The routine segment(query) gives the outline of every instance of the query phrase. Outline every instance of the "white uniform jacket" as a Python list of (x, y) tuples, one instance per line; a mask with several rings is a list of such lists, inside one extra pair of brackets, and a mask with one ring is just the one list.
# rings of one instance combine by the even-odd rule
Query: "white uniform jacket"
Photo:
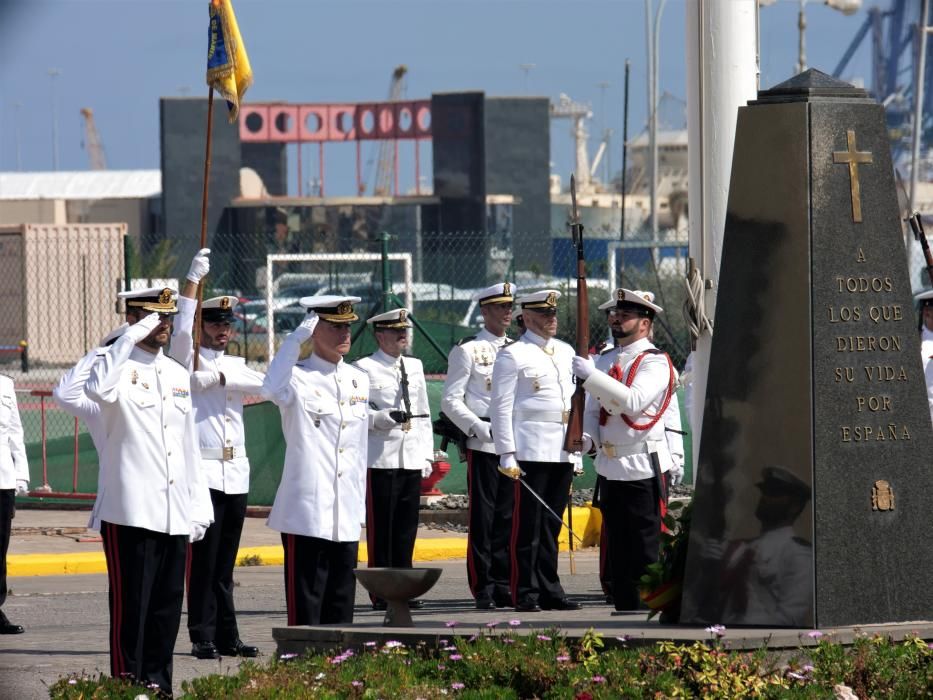
[(929, 406), (931, 418), (933, 421), (933, 360), (933, 333), (924, 326), (921, 336), (921, 345), (922, 361), (927, 389)]
[[(65, 373), (53, 392), (53, 397), (57, 405), (65, 412), (84, 421), (99, 457), (98, 489), (96, 493), (100, 494), (105, 483), (103, 455), (106, 439), (105, 431), (101, 416), (101, 404), (91, 399), (85, 391), (92, 369), (99, 359), (109, 351), (109, 346), (95, 348), (81, 358), (76, 365)], [(100, 530), (99, 510), (102, 502), (98, 497), (95, 501), (88, 524), (89, 528)]]
[(93, 365), (86, 389), (87, 395), (100, 404), (103, 445), (99, 446), (101, 479), (95, 508), (99, 519), (116, 524), (137, 527), (173, 535), (189, 535), (191, 523), (211, 524), (214, 512), (202, 472), (191, 403), (188, 371), (160, 351), (154, 354), (134, 346), (131, 337), (123, 336)]
[[(250, 465), (246, 454), (243, 409), (246, 395), (259, 395), (265, 376), (247, 367), (243, 358), (227, 355), (223, 352), (200, 347), (199, 352), (199, 371), (216, 371), (223, 375), (224, 382), (204, 390), (192, 385), (192, 399), (203, 468), (209, 488), (229, 494), (243, 494), (249, 491)], [(170, 355), (191, 370), (193, 366), (193, 340), (192, 331), (197, 301), (184, 297), (178, 297), (179, 313), (174, 322)]]
[[(610, 480), (634, 481), (651, 478), (654, 474), (649, 453), (657, 453), (662, 473), (668, 471), (673, 463), (666, 435), (664, 419), (658, 420), (650, 430), (639, 430), (629, 427), (620, 416), (624, 414), (637, 424), (641, 425), (649, 423), (662, 406), (670, 380), (670, 368), (666, 356), (658, 354), (644, 354), (630, 387), (606, 374), (614, 364), (621, 365), (623, 379), (634, 360), (645, 350), (654, 349), (654, 345), (647, 339), (641, 339), (631, 344), (603, 354), (596, 361), (597, 371), (593, 372), (583, 385), (588, 392), (584, 420), (584, 431), (593, 439), (598, 451), (595, 464), (598, 473)], [(609, 413), (605, 425), (599, 426), (600, 407)]]
[(490, 405), (491, 428), (497, 455), (513, 452), (519, 461), (572, 462), (572, 458), (562, 447), (566, 430), (566, 415), (574, 389), (572, 370), (573, 349), (568, 344), (556, 339), (546, 340), (527, 330), (520, 340), (505, 347), (498, 353), (494, 366), (492, 395)]
[(263, 395), (280, 407), (286, 444), (285, 465), (268, 522), (269, 527), (281, 532), (340, 542), (359, 541), (365, 513), (369, 380), (365, 373), (343, 362), (332, 364), (313, 354), (296, 365), (301, 343), (292, 334), (284, 342), (269, 367), (263, 387)]
[(377, 410), (388, 409), (405, 410), (402, 394), (399, 361), (404, 362), (409, 385), (410, 412), (414, 415), (431, 415), (422, 363), (418, 358), (406, 357), (394, 358), (378, 349), (373, 355), (359, 360), (353, 364), (369, 376), (369, 406), (374, 410), (369, 416), (367, 465), (372, 468), (426, 470), (433, 458), (433, 435), (430, 418), (413, 418), (407, 431), (399, 423), (385, 430), (375, 426), (372, 417)]
[(441, 405), (441, 409), (459, 429), (469, 436), (466, 444), (469, 449), (495, 454), (496, 450), (493, 442), (483, 442), (474, 436), (473, 428), (480, 419), (488, 417), (493, 385), (492, 380), (494, 363), (499, 350), (511, 341), (505, 336), (497, 337), (484, 328), (472, 340), (464, 341), (452, 348), (448, 357), (448, 368)]
[(685, 458), (683, 438), (683, 431), (680, 407), (676, 392), (672, 397), (667, 409), (663, 416), (667, 446), (672, 458), (673, 464), (683, 467), (685, 463)]
[(24, 442), (24, 434), (15, 393), (13, 380), (4, 375), (0, 375), (0, 489), (15, 489), (17, 480), (29, 481), (29, 473)]

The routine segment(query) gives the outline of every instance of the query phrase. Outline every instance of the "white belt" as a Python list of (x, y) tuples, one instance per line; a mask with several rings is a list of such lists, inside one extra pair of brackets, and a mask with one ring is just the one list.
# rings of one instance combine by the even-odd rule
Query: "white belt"
[(615, 459), (637, 455), (641, 454), (646, 455), (657, 451), (661, 441), (652, 440), (648, 440), (632, 444), (618, 445), (604, 441), (600, 446), (601, 450), (606, 457)]
[(226, 461), (232, 461), (233, 459), (246, 456), (245, 446), (242, 445), (238, 446), (231, 446), (220, 448), (201, 448), (200, 452), (202, 459), (220, 459)]
[(514, 410), (513, 417), (520, 420), (538, 422), (567, 424), (569, 416), (569, 411), (545, 411), (523, 410)]

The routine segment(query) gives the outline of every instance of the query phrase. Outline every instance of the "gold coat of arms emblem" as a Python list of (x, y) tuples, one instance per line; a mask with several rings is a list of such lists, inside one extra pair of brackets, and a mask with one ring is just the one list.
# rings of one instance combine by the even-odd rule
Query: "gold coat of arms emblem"
[(895, 509), (895, 499), (893, 491), (888, 481), (884, 480), (877, 480), (872, 487), (872, 509), (876, 511), (888, 511)]

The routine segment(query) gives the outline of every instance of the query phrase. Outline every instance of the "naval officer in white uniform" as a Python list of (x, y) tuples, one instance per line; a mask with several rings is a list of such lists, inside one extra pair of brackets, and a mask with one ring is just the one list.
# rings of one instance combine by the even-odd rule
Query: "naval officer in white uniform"
[(109, 580), (111, 672), (114, 677), (130, 677), (144, 684), (156, 684), (163, 694), (172, 694), (172, 657), (182, 609), (187, 542), (201, 539), (213, 518), (210, 496), (202, 472), (191, 400), (188, 370), (163, 354), (162, 348), (168, 343), (172, 318), (177, 311), (173, 289), (155, 288), (118, 294), (125, 302), (129, 328), (93, 366), (86, 387), (87, 396), (99, 403), (103, 442), (99, 447), (102, 475), (96, 505), (107, 562)]
[[(562, 450), (572, 395), (574, 391), (572, 369), (573, 347), (556, 339), (558, 290), (543, 290), (519, 297), (526, 329), (520, 340), (500, 350), (496, 358), (492, 380), (493, 388), (490, 409), (492, 435), (503, 473), (516, 478), (524, 472), (524, 481), (560, 516), (567, 508), (574, 467), (581, 457)], [(558, 576), (558, 538), (561, 526), (521, 484), (516, 483), (512, 538), (512, 596), (516, 611), (577, 610), (582, 606), (567, 597)]]
[(928, 396), (928, 403), (931, 417), (933, 421), (933, 360), (933, 323), (933, 289), (919, 294), (915, 298), (920, 306), (921, 356)]
[(441, 409), (466, 436), (467, 483), (469, 502), (469, 522), (467, 556), (468, 583), (477, 609), (487, 610), (512, 606), (510, 583), (511, 558), (510, 547), (514, 493), (513, 481), (498, 471), (498, 458), (492, 438), (489, 408), (492, 392), (493, 366), (498, 352), (511, 342), (505, 334), (512, 320), (513, 286), (505, 281), (487, 287), (476, 296), (485, 325), (477, 335), (463, 339), (450, 350)]
[[(7, 594), (7, 575), (6, 560), (11, 530), (11, 522), (15, 513), (15, 495), (28, 493), (29, 474), (24, 441), (24, 435), (12, 378), (0, 374), (0, 608), (4, 604)], [(21, 625), (11, 623), (0, 609), (0, 634), (19, 634), (25, 630)]]
[[(191, 374), (192, 398), (203, 467), (214, 510), (214, 521), (201, 541), (192, 544), (188, 576), (188, 631), (194, 657), (202, 659), (212, 659), (221, 656), (258, 656), (258, 648), (244, 643), (239, 636), (235, 610), (233, 572), (246, 513), (250, 474), (250, 465), (246, 454), (243, 409), (246, 395), (259, 395), (265, 375), (246, 366), (244, 358), (227, 355), (225, 351), (232, 332), (233, 310), (238, 301), (236, 297), (224, 295), (207, 299), (202, 302), (198, 369)], [(193, 371), (193, 330), (198, 282), (208, 270), (207, 261), (208, 249), (202, 249), (192, 263), (192, 271), (178, 301), (179, 313), (175, 320), (170, 355)]]
[(592, 358), (574, 358), (574, 373), (583, 381), (588, 394), (584, 422), (584, 444), (597, 447), (596, 470), (603, 479), (600, 500), (607, 534), (614, 604), (617, 610), (638, 610), (641, 604), (637, 584), (647, 565), (657, 560), (663, 503), (667, 500), (667, 473), (674, 465), (665, 430), (664, 414), (675, 396), (676, 374), (669, 357), (654, 346), (649, 339), (655, 315), (664, 309), (654, 303), (652, 293), (619, 289), (614, 292), (616, 324), (614, 331), (615, 349), (600, 356), (596, 364)]
[[(340, 624), (352, 622), (359, 541), (364, 520), (368, 423), (369, 381), (366, 373), (342, 361), (351, 348), (350, 323), (359, 319), (352, 307), (361, 298), (324, 295), (302, 298), (299, 303), (309, 311), (306, 320), (288, 336), (270, 364), (263, 387), (263, 395), (280, 407), (286, 444), (285, 465), (267, 525), (281, 533), (285, 555), (285, 578), (288, 625)], [(313, 340), (313, 354), (298, 363), (302, 342)]]
[[(377, 351), (353, 364), (368, 374), (370, 418), (368, 438), (367, 505), (366, 522), (368, 566), (411, 568), (419, 517), (421, 481), (432, 472), (433, 442), (426, 382), (421, 360), (402, 355), (408, 347), (410, 323), (407, 309), (401, 308), (379, 314), (366, 321), (373, 329), (378, 346)], [(372, 603), (376, 609), (385, 609), (385, 602), (374, 598)]]

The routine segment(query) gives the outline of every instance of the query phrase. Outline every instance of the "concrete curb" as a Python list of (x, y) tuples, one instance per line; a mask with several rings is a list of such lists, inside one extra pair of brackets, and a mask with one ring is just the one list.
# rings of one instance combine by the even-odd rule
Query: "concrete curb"
[[(101, 551), (52, 554), (12, 554), (7, 556), (7, 572), (9, 577), (24, 576), (44, 576), (106, 573), (106, 559)], [(420, 538), (416, 541), (413, 559), (417, 562), (423, 562), (465, 558), (467, 550), (467, 536), (458, 537)], [(278, 566), (284, 564), (284, 552), (280, 545), (240, 547), (237, 557), (238, 566)], [(592, 512), (590, 507), (574, 507), (573, 512), (574, 531), (584, 539), (588, 546), (598, 543), (598, 526), (593, 537), (593, 524), (598, 521), (598, 511)], [(565, 552), (568, 548), (568, 532), (564, 526), (559, 539), (560, 549)], [(368, 559), (365, 542), (360, 542), (359, 561), (364, 564)], [(575, 541), (575, 550), (581, 546)]]

